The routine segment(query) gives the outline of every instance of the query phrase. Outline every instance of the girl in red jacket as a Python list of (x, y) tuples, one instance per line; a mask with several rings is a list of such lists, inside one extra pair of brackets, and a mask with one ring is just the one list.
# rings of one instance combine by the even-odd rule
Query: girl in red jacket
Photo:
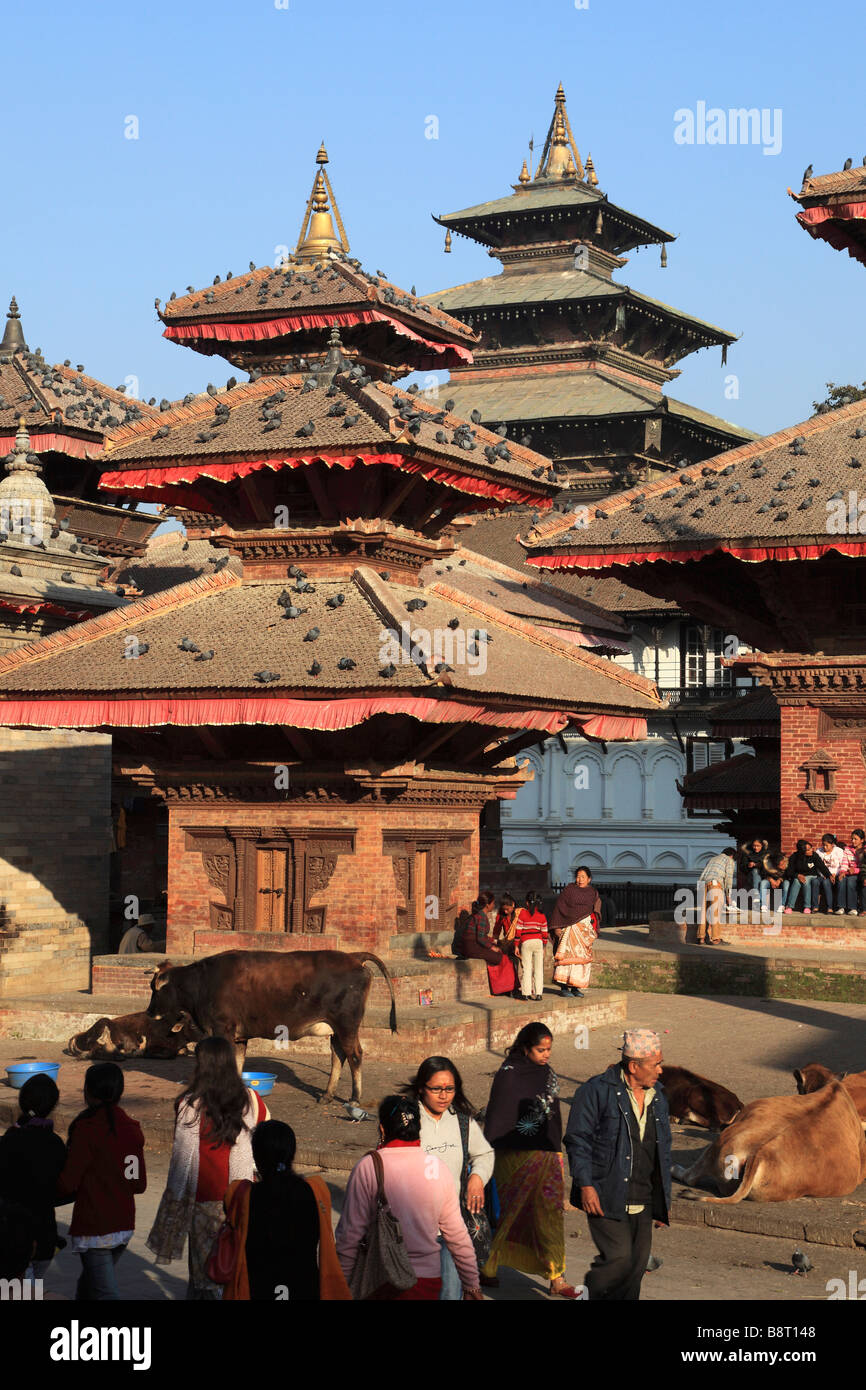
[(115, 1063), (107, 1062), (89, 1066), (84, 1079), (85, 1108), (69, 1127), (66, 1162), (58, 1183), (58, 1204), (74, 1200), (70, 1232), (71, 1249), (81, 1257), (82, 1269), (76, 1292), (76, 1301), (120, 1300), (115, 1268), (133, 1233), (135, 1222), (135, 1195), (146, 1190), (143, 1134), (140, 1126), (121, 1109), (118, 1103), (124, 1088), (123, 1072)]

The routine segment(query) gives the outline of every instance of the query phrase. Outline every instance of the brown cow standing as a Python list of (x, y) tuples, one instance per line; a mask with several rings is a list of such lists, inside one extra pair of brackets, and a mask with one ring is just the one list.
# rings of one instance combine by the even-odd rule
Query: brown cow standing
[(673, 1176), (692, 1187), (707, 1179), (726, 1195), (700, 1199), (718, 1203), (737, 1203), (748, 1197), (757, 1201), (781, 1201), (804, 1197), (844, 1196), (853, 1191), (866, 1175), (866, 1146), (859, 1116), (849, 1093), (835, 1079), (813, 1094), (759, 1099), (746, 1105), (739, 1115), (701, 1155), (689, 1169), (674, 1167)]
[(741, 1100), (733, 1093), (721, 1085), (681, 1067), (665, 1064), (662, 1069), (660, 1080), (664, 1090), (672, 1120), (686, 1121), (711, 1130), (720, 1130), (730, 1123), (743, 1107)]
[(393, 983), (382, 961), (370, 952), (310, 951), (233, 951), (222, 952), (178, 967), (162, 961), (151, 980), (152, 998), (147, 1012), (153, 1017), (177, 1020), (185, 1010), (206, 1035), (225, 1037), (235, 1044), (241, 1070), (249, 1039), (266, 1038), (286, 1042), (306, 1036), (330, 1036), (331, 1072), (323, 1099), (331, 1099), (347, 1058), (352, 1076), (352, 1099), (360, 1102), (362, 1057), (359, 1030), (372, 980), (363, 963), (367, 960), (378, 967), (388, 982), (391, 1000), (390, 1029), (396, 1033), (396, 1006)]

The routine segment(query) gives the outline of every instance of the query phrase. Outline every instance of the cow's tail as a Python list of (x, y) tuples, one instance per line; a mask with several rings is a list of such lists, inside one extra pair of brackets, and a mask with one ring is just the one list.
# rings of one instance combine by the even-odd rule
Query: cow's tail
[(389, 1019), (389, 1025), (391, 1032), (397, 1032), (396, 1009), (396, 1002), (392, 980), (383, 961), (374, 954), (362, 951), (353, 953), (358, 960), (362, 962), (370, 961), (378, 967), (388, 983), (391, 1000), (391, 1007)]
[(726, 1197), (717, 1197), (707, 1196), (700, 1200), (717, 1204), (730, 1204), (742, 1202), (749, 1194), (756, 1180), (761, 1162), (761, 1153), (759, 1149), (749, 1156), (744, 1167), (740, 1183), (734, 1193)]

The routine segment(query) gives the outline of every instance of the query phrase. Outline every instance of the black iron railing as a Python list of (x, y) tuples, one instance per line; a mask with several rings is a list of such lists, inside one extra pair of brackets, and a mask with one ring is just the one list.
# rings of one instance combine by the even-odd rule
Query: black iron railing
[[(630, 882), (606, 884), (592, 880), (602, 897), (610, 896), (615, 906), (617, 924), (622, 925), (646, 923), (650, 911), (672, 911), (676, 905), (675, 895), (678, 889), (686, 888), (694, 894), (695, 883), (686, 884), (636, 883)], [(565, 884), (552, 885), (551, 892), (558, 896)]]

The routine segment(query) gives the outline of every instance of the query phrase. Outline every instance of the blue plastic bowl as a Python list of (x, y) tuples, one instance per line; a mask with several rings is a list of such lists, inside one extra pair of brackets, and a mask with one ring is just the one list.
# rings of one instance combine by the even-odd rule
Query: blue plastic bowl
[(249, 1072), (242, 1072), (242, 1080), (245, 1085), (256, 1091), (261, 1095), (269, 1094), (273, 1089), (276, 1079), (276, 1074), (269, 1073)]
[(56, 1084), (60, 1063), (36, 1062), (28, 1062), (10, 1065), (6, 1069), (8, 1084), (15, 1089), (19, 1089), (33, 1076), (39, 1074), (47, 1074)]

